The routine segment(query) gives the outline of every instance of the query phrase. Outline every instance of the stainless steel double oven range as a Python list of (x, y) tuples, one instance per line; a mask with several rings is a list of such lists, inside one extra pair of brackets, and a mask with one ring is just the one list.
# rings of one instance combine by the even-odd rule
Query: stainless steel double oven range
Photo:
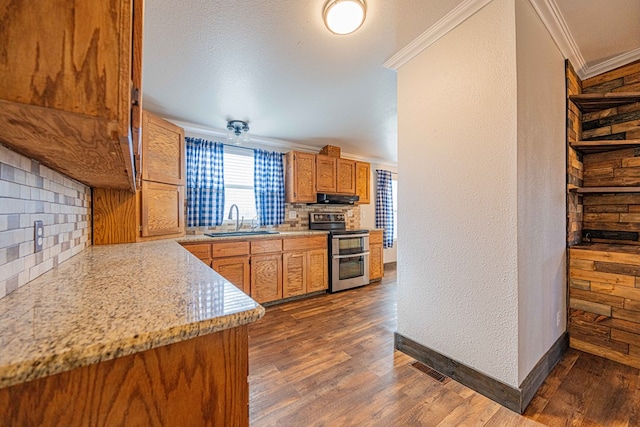
[(369, 230), (347, 230), (345, 213), (324, 213), (310, 213), (309, 228), (317, 230), (329, 230), (328, 244), (329, 284), (329, 292), (336, 292), (369, 284)]

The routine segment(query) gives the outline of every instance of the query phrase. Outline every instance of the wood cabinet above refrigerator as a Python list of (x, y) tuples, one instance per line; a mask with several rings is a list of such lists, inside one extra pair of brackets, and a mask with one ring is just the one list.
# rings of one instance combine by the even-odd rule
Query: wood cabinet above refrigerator
[(143, 0), (118, 0), (110, 2), (89, 2), (77, 0), (60, 0), (55, 2), (42, 1), (18, 2), (0, 10), (2, 58), (0, 62), (0, 143), (91, 187), (126, 189), (135, 190), (135, 163), (139, 145), (134, 139), (140, 125), (141, 62)]

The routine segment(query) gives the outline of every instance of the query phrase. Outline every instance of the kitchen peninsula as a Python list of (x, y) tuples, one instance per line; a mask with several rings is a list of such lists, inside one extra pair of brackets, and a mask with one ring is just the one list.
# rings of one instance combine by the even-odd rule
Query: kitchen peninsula
[(138, 425), (193, 425), (205, 422), (209, 425), (248, 425), (248, 341), (246, 325), (260, 319), (265, 309), (174, 241), (167, 240), (133, 244), (93, 246), (0, 300), (0, 410), (7, 425), (119, 425), (125, 422)]

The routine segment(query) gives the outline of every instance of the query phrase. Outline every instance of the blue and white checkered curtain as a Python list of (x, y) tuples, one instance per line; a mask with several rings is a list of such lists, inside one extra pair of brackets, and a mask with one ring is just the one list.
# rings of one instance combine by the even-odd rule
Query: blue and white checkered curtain
[(383, 248), (393, 248), (393, 243), (394, 218), (393, 211), (392, 173), (390, 171), (382, 170), (377, 170), (377, 182), (376, 205), (376, 228), (379, 228), (383, 229)]
[(284, 171), (283, 167), (282, 154), (277, 152), (269, 152), (264, 150), (256, 149), (254, 152), (254, 187), (256, 207), (259, 225), (276, 225), (284, 223), (285, 207)]
[(223, 220), (224, 199), (223, 144), (198, 138), (185, 137), (186, 149), (186, 166), (187, 172), (186, 176), (187, 198), (187, 226), (191, 227), (198, 226), (214, 226), (221, 225)]

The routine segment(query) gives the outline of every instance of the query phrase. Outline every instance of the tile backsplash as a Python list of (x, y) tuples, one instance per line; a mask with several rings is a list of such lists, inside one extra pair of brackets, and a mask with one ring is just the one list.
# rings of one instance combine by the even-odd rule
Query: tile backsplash
[[(91, 189), (29, 158), (15, 152), (0, 144), (0, 298), (10, 293), (88, 247), (91, 243)], [(34, 241), (34, 221), (43, 221), (44, 229), (43, 250), (35, 254)]]
[[(356, 205), (354, 206), (332, 205), (327, 206), (323, 205), (310, 205), (297, 203), (293, 204), (287, 203), (285, 206), (285, 222), (281, 225), (269, 227), (260, 227), (262, 228), (271, 229), (279, 231), (301, 231), (309, 229), (309, 214), (312, 212), (338, 212), (345, 213), (347, 221), (347, 229), (354, 229), (360, 228), (360, 207)], [(213, 231), (229, 231), (235, 229), (235, 220), (233, 221), (225, 221), (222, 226), (214, 227), (188, 227), (186, 234), (200, 234)], [(242, 229), (248, 229), (251, 225), (251, 221), (245, 219)], [(296, 213), (296, 218), (292, 220), (289, 216), (292, 211)]]

